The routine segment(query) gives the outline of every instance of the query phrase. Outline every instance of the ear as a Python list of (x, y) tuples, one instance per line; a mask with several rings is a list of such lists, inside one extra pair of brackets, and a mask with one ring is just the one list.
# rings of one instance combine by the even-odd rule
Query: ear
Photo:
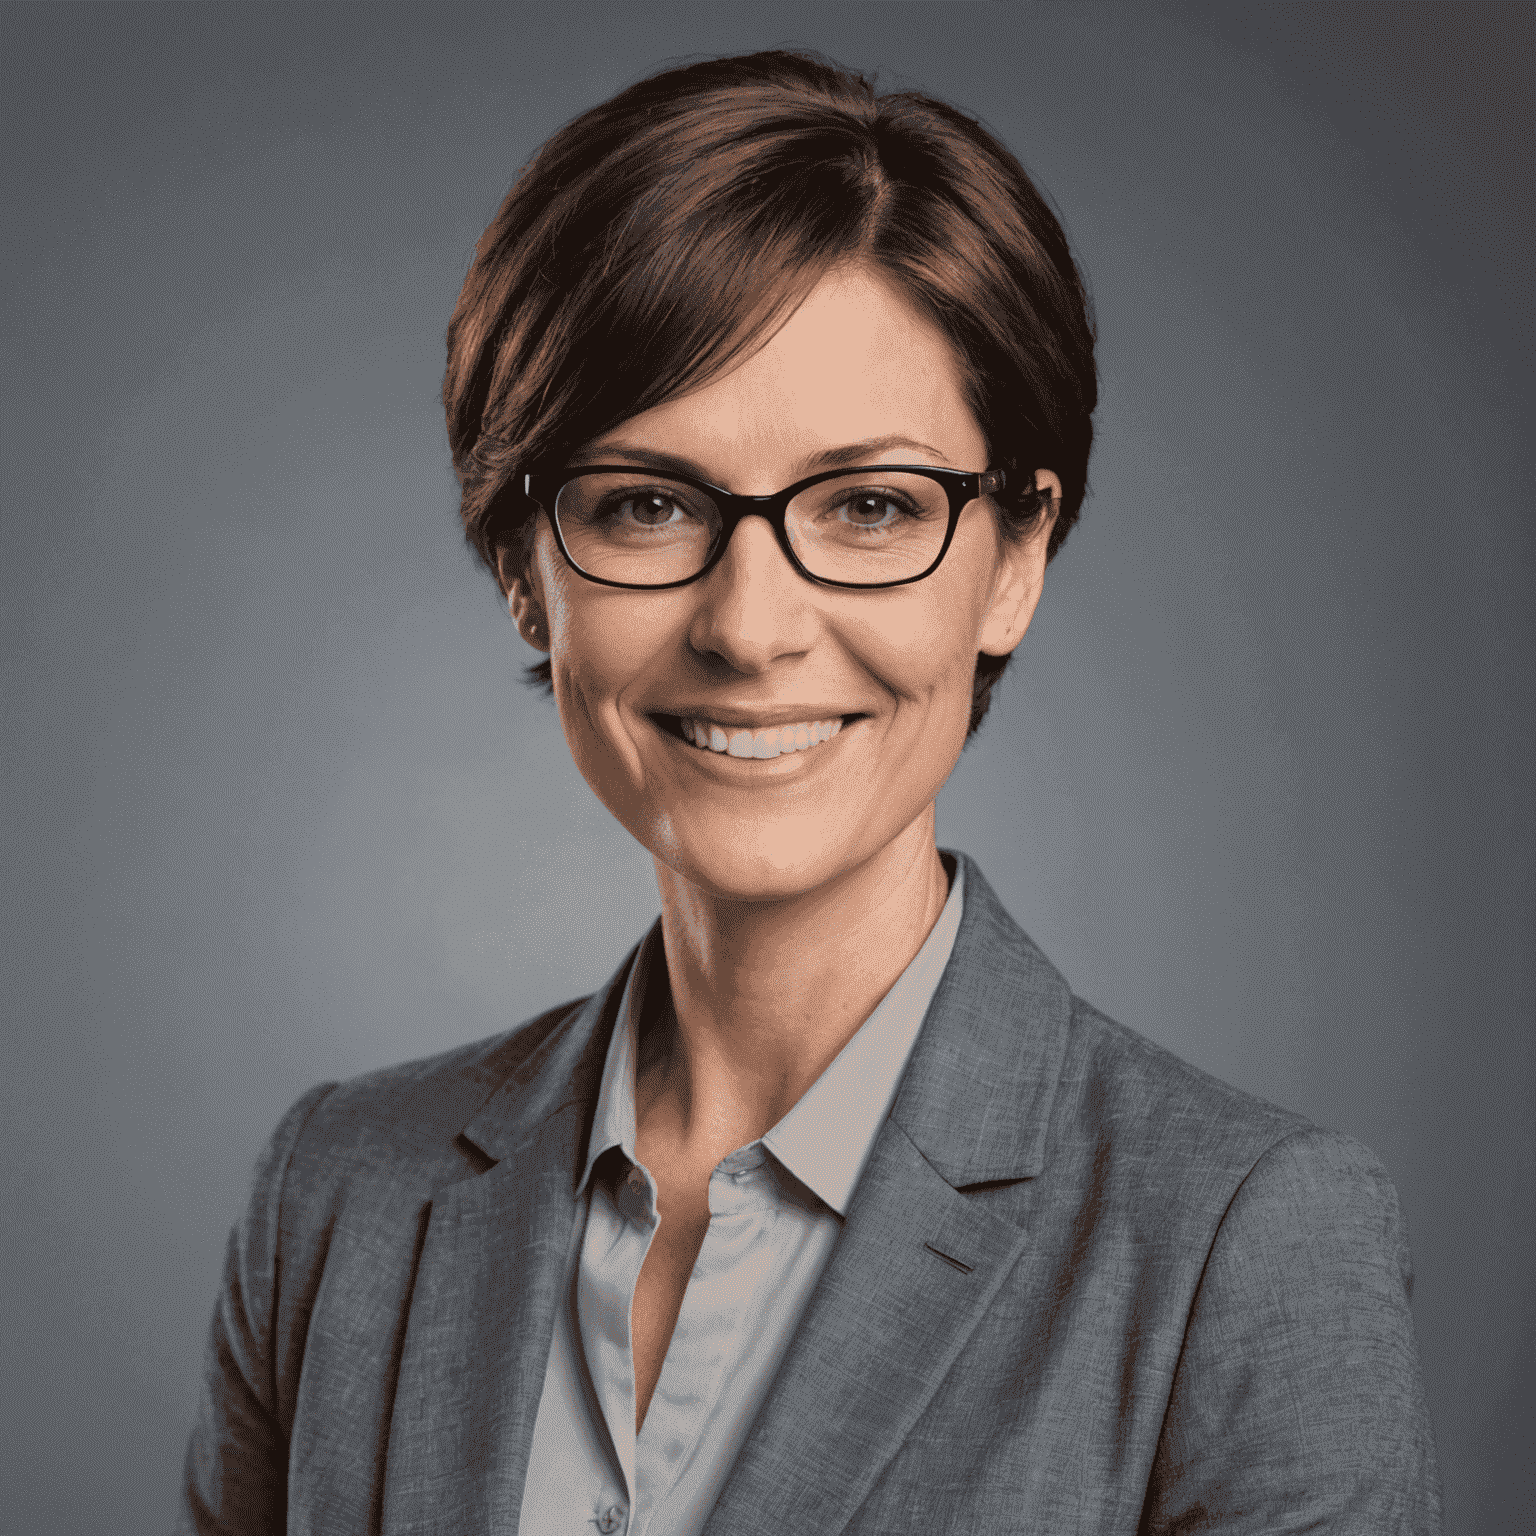
[(519, 569), (510, 551), (504, 549), (498, 553), (497, 568), (499, 583), (507, 598), (509, 610), (524, 641), (533, 647), (547, 653), (551, 648), (546, 612), (536, 573), (529, 568)]
[(1038, 490), (1049, 493), (1050, 503), (1026, 538), (1000, 539), (999, 564), (993, 599), (984, 619), (978, 643), (980, 652), (1000, 657), (1009, 654), (1022, 639), (1032, 619), (1042, 591), (1048, 541), (1059, 510), (1062, 491), (1059, 477), (1051, 470), (1037, 469), (1033, 479)]

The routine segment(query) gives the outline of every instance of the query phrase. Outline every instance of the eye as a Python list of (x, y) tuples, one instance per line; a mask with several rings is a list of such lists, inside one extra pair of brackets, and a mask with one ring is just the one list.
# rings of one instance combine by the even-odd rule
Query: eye
[(612, 504), (613, 516), (618, 520), (649, 528), (663, 527), (687, 518), (689, 514), (674, 498), (660, 491), (647, 491), (626, 495)]
[(875, 492), (863, 492), (844, 499), (834, 510), (839, 520), (858, 528), (879, 529), (886, 528), (911, 512), (904, 502)]

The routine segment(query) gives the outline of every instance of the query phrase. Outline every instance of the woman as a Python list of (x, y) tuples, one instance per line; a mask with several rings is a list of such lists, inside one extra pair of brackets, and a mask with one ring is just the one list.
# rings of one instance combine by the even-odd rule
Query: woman
[(562, 129), (524, 172), (482, 240), (450, 327), (445, 398), (467, 536), (496, 573), (585, 778), (656, 862), (662, 917), (600, 991), (474, 1046), (305, 1095), (276, 1130), (232, 1243), (187, 1470), (183, 1529), (202, 1531), (834, 1532), (1436, 1530), (1439, 1498), (1407, 1304), (1407, 1254), (1392, 1187), (1367, 1151), (1199, 1073), (1085, 1005), (1002, 909), (974, 863), (935, 848), (934, 801), (1020, 638), (1083, 498), (1096, 387), (1084, 294), (1061, 231), (1014, 158), (977, 124), (931, 98), (887, 95), (811, 57), (776, 53), (697, 64), (648, 79)]

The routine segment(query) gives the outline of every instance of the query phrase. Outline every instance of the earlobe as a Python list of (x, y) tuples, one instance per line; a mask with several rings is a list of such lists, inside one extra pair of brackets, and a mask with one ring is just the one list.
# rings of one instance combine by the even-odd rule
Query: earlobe
[(1033, 480), (1037, 489), (1050, 495), (1049, 505), (1027, 537), (1003, 540), (994, 599), (988, 612), (977, 647), (982, 653), (997, 656), (1008, 655), (1020, 643), (1028, 628), (1041, 595), (1049, 538), (1060, 506), (1061, 486), (1058, 476), (1050, 470), (1036, 470)]
[(549, 632), (543, 606), (527, 575), (510, 576), (508, 558), (504, 553), (497, 565), (507, 597), (508, 608), (524, 641), (535, 648), (546, 652), (550, 650)]

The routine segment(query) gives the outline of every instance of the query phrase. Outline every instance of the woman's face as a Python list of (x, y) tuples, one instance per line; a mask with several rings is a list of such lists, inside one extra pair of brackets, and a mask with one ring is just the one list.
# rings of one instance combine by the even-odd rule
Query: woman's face
[[(559, 713), (575, 762), (601, 801), (652, 854), (686, 880), (720, 897), (765, 901), (801, 894), (881, 857), (932, 848), (934, 801), (966, 739), (976, 653), (1004, 654), (1021, 639), (1040, 594), (1048, 527), (1024, 544), (1003, 541), (990, 502), (968, 505), (942, 565), (926, 579), (906, 586), (862, 591), (816, 586), (792, 569), (766, 520), (750, 515), (737, 528), (721, 561), (699, 582), (671, 590), (628, 591), (590, 583), (567, 565), (541, 517), (528, 579), (513, 586), (512, 605), (525, 637), (549, 651)], [(572, 463), (644, 464), (658, 453), (697, 477), (739, 494), (770, 494), (827, 466), (825, 455), (861, 445), (855, 462), (928, 464), (974, 471), (988, 470), (985, 439), (964, 400), (958, 363), (946, 338), (882, 275), (859, 267), (829, 274), (766, 346), (713, 383), (635, 416), (582, 448)], [(678, 719), (710, 722), (727, 737), (800, 723), (842, 721), (830, 739), (763, 759), (704, 749), (678, 732)], [(1060, 495), (1054, 475), (1042, 471), (1040, 483)]]

